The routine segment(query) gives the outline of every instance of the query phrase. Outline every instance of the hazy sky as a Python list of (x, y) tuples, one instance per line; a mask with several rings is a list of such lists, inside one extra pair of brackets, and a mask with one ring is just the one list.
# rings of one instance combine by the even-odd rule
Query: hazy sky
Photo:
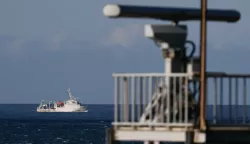
[[(85, 103), (113, 103), (113, 80), (111, 76), (113, 72), (163, 72), (163, 63), (160, 51), (154, 44), (154, 43), (143, 36), (143, 25), (149, 23), (164, 23), (160, 21), (146, 20), (120, 19), (109, 19), (103, 16), (102, 10), (104, 5), (110, 3), (176, 6), (200, 7), (200, 0), (98, 0), (39, 0), (0, 0), (0, 7), (0, 86), (1, 92), (0, 103), (39, 103), (41, 99), (50, 100), (66, 99), (66, 88), (71, 87), (73, 95), (80, 98)], [(216, 8), (230, 8), (239, 10), (242, 16), (240, 22), (235, 24), (215, 23), (208, 23), (208, 69), (213, 70), (250, 73), (249, 61), (250, 50), (249, 45), (250, 30), (249, 26), (250, 22), (250, 17), (246, 15), (249, 11), (250, 1), (220, 0), (209, 0), (209, 7)], [(199, 22), (188, 23), (189, 29), (189, 39), (194, 40), (199, 47)]]

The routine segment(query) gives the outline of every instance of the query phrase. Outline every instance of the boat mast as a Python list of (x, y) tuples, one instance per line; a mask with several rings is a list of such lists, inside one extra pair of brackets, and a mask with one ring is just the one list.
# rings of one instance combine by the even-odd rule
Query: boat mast
[(67, 92), (69, 97), (69, 99), (74, 100), (75, 100), (74, 96), (71, 94), (70, 87)]

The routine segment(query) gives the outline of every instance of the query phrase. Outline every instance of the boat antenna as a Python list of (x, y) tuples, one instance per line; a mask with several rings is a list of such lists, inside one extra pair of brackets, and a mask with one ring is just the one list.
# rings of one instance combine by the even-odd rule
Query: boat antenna
[(71, 94), (70, 87), (67, 92), (69, 97), (69, 98), (74, 100), (75, 99), (73, 95)]

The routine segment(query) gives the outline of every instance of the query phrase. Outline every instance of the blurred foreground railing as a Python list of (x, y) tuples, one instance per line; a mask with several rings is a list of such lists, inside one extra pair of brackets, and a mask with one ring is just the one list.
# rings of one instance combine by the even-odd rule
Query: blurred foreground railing
[(250, 114), (248, 109), (249, 101), (248, 103), (249, 99), (248, 97), (250, 93), (250, 87), (246, 84), (249, 83), (250, 77), (250, 75), (232, 74), (220, 74), (222, 75), (210, 76), (208, 77), (207, 84), (208, 87), (207, 92), (207, 105), (209, 105), (207, 109), (207, 117), (212, 119), (210, 119), (213, 124), (250, 124)]
[(169, 127), (183, 126), (185, 127), (192, 126), (193, 112), (195, 106), (195, 102), (193, 98), (193, 94), (188, 87), (188, 80), (191, 75), (186, 73), (172, 74), (168, 75), (159, 73), (143, 73), (141, 74), (113, 74), (114, 80), (115, 99), (114, 118), (113, 126), (147, 126), (154, 127), (152, 126)]
[[(196, 91), (194, 84), (199, 82), (190, 79), (191, 75), (186, 73), (171, 74), (167, 75), (162, 73), (137, 73), (139, 74), (132, 73), (130, 74), (127, 73), (123, 74), (113, 74), (114, 79), (115, 93), (114, 121), (113, 126), (128, 126), (171, 127), (186, 127), (193, 126), (197, 112), (199, 109), (197, 104), (199, 101), (199, 95)], [(250, 94), (247, 84), (250, 79), (250, 75), (230, 75), (226, 74), (220, 75), (208, 75), (207, 79), (206, 118), (210, 124), (249, 124), (250, 114), (248, 110), (248, 102), (247, 94)]]

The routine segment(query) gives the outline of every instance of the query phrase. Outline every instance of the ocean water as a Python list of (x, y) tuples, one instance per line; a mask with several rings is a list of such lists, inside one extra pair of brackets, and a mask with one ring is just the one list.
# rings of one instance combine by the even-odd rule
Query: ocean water
[[(87, 105), (89, 110), (87, 113), (37, 113), (36, 110), (37, 105), (31, 104), (15, 104), (11, 105), (7, 104), (6, 105), (2, 104), (0, 107), (0, 144), (61, 144), (65, 143), (72, 144), (105, 144), (105, 129), (111, 126), (111, 123), (113, 119), (113, 105)], [(228, 123), (242, 123), (242, 114), (243, 107), (231, 107), (231, 112), (229, 106), (217, 106), (217, 122), (225, 124)], [(207, 108), (207, 117), (212, 123), (213, 113), (213, 107), (211, 106)], [(246, 116), (250, 116), (250, 110), (247, 106)], [(249, 123), (249, 119), (247, 118), (247, 123)], [(230, 112), (232, 117), (230, 118)], [(235, 116), (236, 113), (239, 116)]]
[(113, 118), (113, 105), (88, 105), (89, 112), (85, 113), (37, 113), (36, 110), (37, 105), (30, 104), (26, 105), (22, 104), (14, 104), (12, 105), (0, 105), (0, 144), (61, 144), (65, 143), (72, 144), (105, 144), (105, 129), (111, 126), (111, 121)]

